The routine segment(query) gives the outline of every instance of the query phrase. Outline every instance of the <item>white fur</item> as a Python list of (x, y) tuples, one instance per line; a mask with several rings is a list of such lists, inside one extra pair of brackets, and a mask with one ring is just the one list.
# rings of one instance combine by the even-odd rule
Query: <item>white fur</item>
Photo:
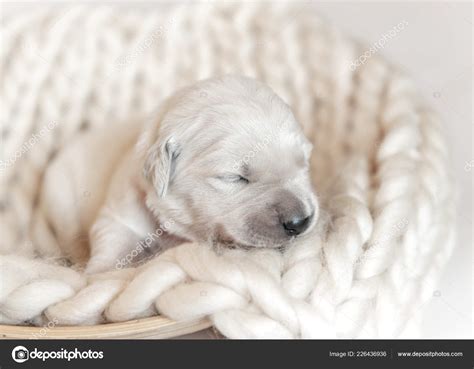
[[(229, 76), (203, 81), (176, 93), (164, 102), (156, 116), (145, 126), (141, 135), (118, 127), (112, 131), (89, 131), (63, 151), (46, 172), (42, 200), (43, 210), (53, 227), (64, 255), (68, 255), (76, 263), (84, 262), (88, 237), (90, 245), (90, 254), (86, 270), (87, 274), (113, 269), (119, 260), (135, 249), (149, 235), (166, 222), (168, 235), (203, 243), (219, 242), (222, 231), (232, 244), (260, 247), (280, 247), (289, 244), (293, 238), (286, 235), (280, 218), (302, 213), (305, 217), (314, 214), (309, 228), (314, 225), (318, 215), (318, 207), (309, 182), (308, 163), (311, 146), (302, 133), (288, 106), (266, 86), (255, 80), (238, 76)], [(80, 196), (76, 191), (81, 188), (91, 188), (96, 195), (82, 207), (79, 201), (70, 201)], [(249, 183), (241, 183), (232, 177), (239, 173), (249, 177)], [(156, 248), (163, 249), (169, 247), (164, 237), (159, 237)], [(244, 164), (248, 173), (242, 173)], [(137, 121), (136, 127), (144, 126)], [(291, 210), (299, 206), (302, 210)]]

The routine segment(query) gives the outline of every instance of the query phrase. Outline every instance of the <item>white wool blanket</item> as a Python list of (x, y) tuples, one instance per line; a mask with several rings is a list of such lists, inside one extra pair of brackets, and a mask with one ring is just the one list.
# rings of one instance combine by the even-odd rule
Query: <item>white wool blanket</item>
[[(195, 3), (175, 6), (157, 6), (149, 9), (102, 6), (46, 8), (7, 17), (1, 26), (1, 131), (2, 135), (0, 209), (2, 232), (0, 240), (0, 323), (7, 324), (43, 324), (50, 319), (61, 325), (80, 325), (122, 321), (160, 314), (181, 321), (207, 316), (222, 334), (231, 338), (366, 338), (415, 337), (423, 310), (432, 295), (441, 272), (450, 255), (453, 243), (453, 202), (446, 170), (447, 152), (436, 115), (425, 106), (409, 79), (378, 55), (373, 55), (363, 64), (351, 69), (351, 63), (367, 50), (315, 16), (310, 5), (261, 4), (225, 5)], [(327, 223), (286, 251), (268, 250), (215, 250), (200, 244), (186, 244), (168, 251), (140, 266), (89, 276), (57, 259), (57, 244), (49, 233), (38, 204), (43, 174), (56, 153), (81, 132), (91, 127), (103, 127), (151, 115), (162, 100), (176, 90), (197, 80), (227, 73), (238, 73), (263, 80), (288, 102), (315, 147), (311, 163), (313, 182), (323, 202)]]

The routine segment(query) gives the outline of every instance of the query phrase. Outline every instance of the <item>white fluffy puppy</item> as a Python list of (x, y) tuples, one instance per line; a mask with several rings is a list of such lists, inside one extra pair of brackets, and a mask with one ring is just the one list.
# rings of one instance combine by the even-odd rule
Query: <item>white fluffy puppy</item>
[[(76, 263), (89, 258), (86, 270), (91, 273), (104, 271), (137, 259), (145, 255), (187, 241), (222, 243), (245, 247), (281, 247), (313, 227), (318, 216), (318, 205), (310, 183), (308, 168), (311, 146), (303, 134), (290, 109), (271, 89), (255, 80), (235, 75), (202, 81), (193, 86), (180, 91), (165, 102), (155, 120), (146, 127), (137, 126), (134, 132), (120, 128), (104, 132), (90, 131), (58, 156), (46, 174), (42, 202), (50, 227), (64, 252)], [(89, 193), (88, 198), (81, 199), (81, 193)]]

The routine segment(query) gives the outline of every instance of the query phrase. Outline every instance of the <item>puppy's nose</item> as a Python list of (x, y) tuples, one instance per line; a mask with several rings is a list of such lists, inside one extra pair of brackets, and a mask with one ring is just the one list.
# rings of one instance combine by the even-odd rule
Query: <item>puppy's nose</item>
[(304, 232), (308, 227), (312, 218), (313, 214), (309, 215), (311, 216), (303, 217), (299, 217), (297, 216), (292, 218), (288, 221), (282, 223), (283, 226), (287, 235), (290, 236), (296, 236)]

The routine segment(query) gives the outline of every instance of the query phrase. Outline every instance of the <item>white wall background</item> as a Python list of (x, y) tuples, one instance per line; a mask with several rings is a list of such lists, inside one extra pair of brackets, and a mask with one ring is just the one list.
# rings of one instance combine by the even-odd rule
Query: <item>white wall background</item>
[[(406, 70), (417, 82), (426, 99), (443, 116), (446, 135), (452, 155), (450, 171), (458, 186), (458, 237), (457, 246), (432, 300), (427, 306), (424, 328), (424, 338), (473, 338), (473, 324), (472, 318), (473, 276), (473, 250), (472, 227), (474, 157), (472, 151), (473, 136), (472, 129), (472, 43), (473, 23), (472, 4), (468, 2), (378, 2), (324, 2), (314, 1), (314, 9), (330, 21), (345, 30), (348, 34), (369, 44), (377, 41), (394, 26), (403, 21), (409, 22), (407, 26), (392, 39), (388, 41), (380, 52)], [(39, 1), (27, 3), (3, 4), (2, 11), (24, 11)], [(210, 330), (186, 337), (191, 338), (212, 338), (216, 335)], [(143, 6), (155, 6), (149, 2)]]

